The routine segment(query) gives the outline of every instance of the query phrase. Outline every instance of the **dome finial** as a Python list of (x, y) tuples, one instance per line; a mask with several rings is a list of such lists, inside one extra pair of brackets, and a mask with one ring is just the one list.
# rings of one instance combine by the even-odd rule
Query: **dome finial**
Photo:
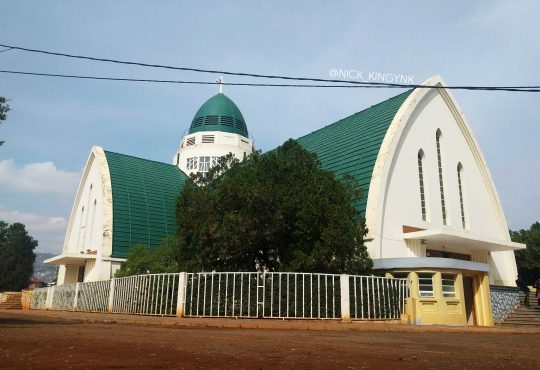
[(219, 93), (223, 93), (223, 89), (224, 81), (223, 76), (221, 76), (215, 81), (219, 83)]

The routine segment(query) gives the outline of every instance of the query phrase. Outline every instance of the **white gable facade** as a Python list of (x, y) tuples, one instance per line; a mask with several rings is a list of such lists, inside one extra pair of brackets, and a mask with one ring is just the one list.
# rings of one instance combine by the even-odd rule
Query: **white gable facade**
[[(411, 283), (411, 310), (416, 310), (414, 316), (419, 323), (440, 323), (442, 314), (446, 314), (445, 323), (462, 323), (473, 321), (479, 324), (490, 324), (489, 285), (514, 286), (517, 273), (514, 250), (523, 249), (524, 245), (511, 242), (505, 218), (497, 192), (485, 160), (468, 124), (457, 103), (448, 90), (434, 88), (414, 90), (397, 112), (386, 134), (377, 158), (371, 180), (366, 211), (366, 221), (369, 231), (367, 245), (376, 269), (403, 276), (408, 275)], [(436, 76), (423, 83), (432, 86), (445, 86), (442, 78)]]

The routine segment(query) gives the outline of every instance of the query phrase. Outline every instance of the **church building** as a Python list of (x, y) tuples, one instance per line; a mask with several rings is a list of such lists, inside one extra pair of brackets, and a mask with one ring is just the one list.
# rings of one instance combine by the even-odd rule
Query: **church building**
[[(363, 199), (354, 206), (365, 216), (368, 229), (366, 244), (376, 271), (391, 277), (407, 277), (411, 293), (407, 303), (407, 313), (412, 322), (423, 324), (462, 324), (493, 325), (490, 286), (514, 287), (517, 273), (514, 251), (526, 247), (510, 240), (507, 224), (496, 189), (485, 160), (468, 124), (458, 105), (440, 76), (434, 76), (421, 84), (434, 87), (409, 90), (382, 102), (297, 139), (304, 148), (317, 154), (323, 168), (339, 177), (347, 174), (355, 177), (365, 193)], [(163, 163), (107, 151), (97, 146), (92, 147), (76, 196), (61, 254), (45, 262), (60, 265), (58, 284), (110, 279), (126, 258), (129, 249), (137, 243), (157, 247), (163, 238), (176, 233), (175, 201), (190, 173), (207, 172), (221, 156), (232, 153), (240, 160), (254, 151), (245, 119), (235, 103), (220, 91), (203, 104), (193, 118), (189, 132), (182, 138), (170, 164)]]

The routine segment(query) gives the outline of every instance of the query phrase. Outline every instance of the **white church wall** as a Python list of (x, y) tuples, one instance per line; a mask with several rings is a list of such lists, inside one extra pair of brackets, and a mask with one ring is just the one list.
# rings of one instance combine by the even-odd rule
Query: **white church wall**
[(112, 192), (108, 167), (105, 154), (102, 148), (94, 146), (90, 154), (81, 179), (68, 225), (62, 253), (64, 255), (80, 255), (81, 259), (78, 265), (60, 265), (57, 282), (59, 285), (77, 282), (79, 265), (85, 265), (84, 281), (92, 281), (108, 279), (111, 277), (111, 262), (106, 263), (103, 259), (111, 257), (112, 251)]
[(98, 268), (96, 268), (96, 260), (87, 260), (85, 266), (84, 282), (85, 281), (92, 281), (99, 280), (98, 277)]
[(515, 256), (513, 251), (504, 251), (500, 252), (491, 252), (489, 258), (490, 274), (490, 282), (491, 284), (507, 286), (516, 286), (515, 281), (517, 278), (517, 268), (515, 260)]
[[(209, 157), (220, 157), (232, 153), (237, 159), (241, 160), (247, 155), (251, 154), (253, 149), (253, 144), (251, 140), (240, 135), (236, 134), (218, 131), (208, 131), (206, 132), (198, 132), (185, 136), (182, 140), (180, 147), (172, 158), (172, 164), (178, 165), (181, 170), (187, 174), (198, 172), (187, 167), (187, 159), (195, 157), (198, 158), (202, 156)], [(212, 136), (214, 142), (208, 142)], [(189, 144), (194, 138), (194, 144), (188, 145)], [(205, 138), (205, 142), (203, 142), (203, 135)]]
[(109, 268), (111, 278), (112, 277), (113, 277), (116, 272), (121, 268), (122, 262), (116, 261), (115, 262), (111, 262)]
[(57, 285), (61, 285), (65, 284), (66, 272), (66, 266), (64, 265), (60, 265), (58, 269), (57, 281), (56, 282)]
[[(383, 226), (384, 237), (399, 241), (400, 246), (404, 247), (402, 233), (402, 224), (427, 229), (444, 226), (443, 221), (436, 144), (436, 132), (439, 128), (442, 132), (441, 141), (444, 195), (446, 210), (446, 226), (453, 230), (470, 232), (479, 236), (502, 238), (495, 215), (496, 211), (493, 207), (475, 159), (451, 113), (438, 93), (434, 91), (417, 109), (417, 113), (404, 139), (398, 148), (397, 157), (387, 185), (386, 211)], [(426, 204), (429, 216), (426, 221), (422, 220), (417, 156), (420, 149), (424, 150), (423, 168)], [(458, 163), (463, 164), (464, 172), (462, 183), (464, 197), (466, 228), (462, 227), (457, 172)], [(403, 247), (400, 253), (405, 256)]]
[(64, 267), (63, 271), (61, 276), (59, 270), (59, 278), (57, 282), (57, 285), (69, 284), (76, 283), (78, 278), (79, 266), (75, 265), (66, 265), (60, 267)]
[(63, 253), (85, 253), (88, 251), (95, 251), (101, 257), (103, 237), (103, 188), (101, 176), (101, 166), (92, 152), (86, 166), (76, 198), (68, 227), (68, 231), (63, 249)]
[[(449, 108), (448, 101), (436, 90), (430, 90), (419, 102), (414, 100), (419, 98), (415, 91), (409, 98), (416, 107), (408, 119), (398, 124), (406, 124), (401, 134), (395, 136), (393, 158), (388, 158), (385, 165), (389, 166), (386, 181), (379, 181), (378, 205), (373, 206), (373, 200), (368, 198), (367, 223), (373, 240), (368, 245), (370, 254), (375, 258), (424, 257), (426, 245), (407, 245), (403, 238), (403, 225), (426, 229), (446, 227), (451, 230), (497, 239), (509, 240), (505, 222), (495, 190), (490, 183), (491, 178), (481, 155), (475, 148), (476, 142), (467, 136), (462, 125), (457, 122), (456, 112)], [(492, 252), (491, 257), (490, 279), (492, 283), (513, 285), (516, 270), (513, 252)], [(439, 128), (442, 132), (441, 147), (444, 191), (447, 219), (446, 226), (443, 222), (437, 156), (436, 133)], [(423, 166), (426, 206), (426, 221), (422, 219), (419, 182), (418, 153), (421, 148), (424, 152)], [(488, 263), (488, 252), (451, 247), (448, 251), (471, 254), (472, 260)], [(457, 168), (459, 162), (463, 166), (462, 186), (466, 223), (464, 229), (462, 225)], [(384, 177), (384, 170), (375, 168), (374, 175)], [(381, 151), (391, 151), (386, 140)], [(370, 198), (374, 189), (370, 188)]]

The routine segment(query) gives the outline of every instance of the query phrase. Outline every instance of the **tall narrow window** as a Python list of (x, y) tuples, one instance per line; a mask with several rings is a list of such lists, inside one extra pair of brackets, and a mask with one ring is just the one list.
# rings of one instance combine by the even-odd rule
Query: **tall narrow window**
[(466, 227), (466, 223), (464, 207), (463, 185), (462, 180), (463, 182), (463, 167), (461, 163), (458, 163), (457, 168), (458, 187), (459, 193), (460, 208), (461, 214), (461, 220), (463, 229), (467, 228)]
[(441, 146), (441, 140), (442, 132), (439, 130), (437, 130), (436, 135), (437, 160), (438, 162), (438, 171), (440, 191), (441, 202), (442, 214), (442, 220), (444, 225), (448, 224), (447, 223), (447, 217), (445, 200), (444, 189), (443, 173), (442, 169)]
[(423, 171), (423, 163), (424, 153), (422, 149), (420, 149), (418, 153), (418, 166), (419, 184), (420, 196), (420, 200), (422, 219), (424, 221), (428, 220), (427, 219), (426, 209), (425, 190)]

